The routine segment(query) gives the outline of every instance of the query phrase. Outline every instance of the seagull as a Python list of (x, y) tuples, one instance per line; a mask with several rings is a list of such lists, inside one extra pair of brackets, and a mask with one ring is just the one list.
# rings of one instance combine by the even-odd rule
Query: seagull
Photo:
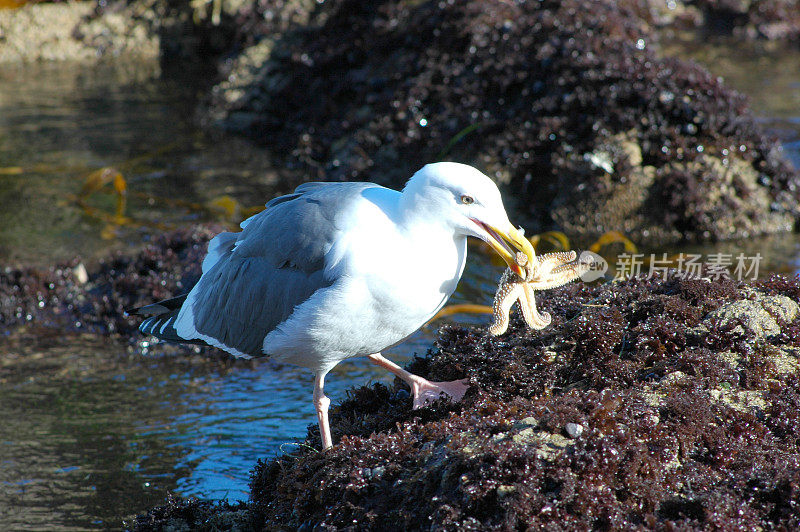
[(364, 356), (409, 384), (415, 409), (443, 396), (458, 402), (467, 390), (467, 381), (433, 382), (410, 373), (380, 354), (408, 337), (433, 317), (453, 293), (462, 274), (467, 256), (467, 237), (475, 237), (489, 244), (522, 279), (526, 276), (516, 259), (516, 249), (524, 253), (532, 265), (536, 259), (533, 248), (522, 232), (510, 223), (496, 184), (477, 169), (460, 163), (442, 162), (427, 165), (415, 173), (400, 192), (368, 182), (311, 182), (300, 185), (293, 193), (270, 200), (263, 211), (241, 222), (241, 232), (221, 232), (210, 241), (199, 281), (188, 293), (130, 311), (145, 317), (138, 330), (166, 341), (207, 344), (239, 357), (267, 357), (310, 369), (315, 374), (313, 396), (323, 449), (333, 446), (327, 411), (330, 403), (323, 390), (326, 373), (344, 359)]

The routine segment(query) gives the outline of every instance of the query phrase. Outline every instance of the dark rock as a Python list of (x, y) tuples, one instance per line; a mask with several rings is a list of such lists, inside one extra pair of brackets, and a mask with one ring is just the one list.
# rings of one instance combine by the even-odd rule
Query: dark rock
[[(795, 308), (800, 294), (800, 278), (776, 277), (748, 284), (721, 278), (717, 280), (685, 279), (670, 273), (667, 279), (641, 279), (591, 286), (577, 284), (542, 293), (540, 305), (554, 316), (551, 328), (536, 332), (525, 329), (517, 318), (509, 334), (495, 339), (479, 328), (443, 327), (435, 354), (413, 363), (410, 369), (437, 380), (468, 376), (474, 386), (459, 405), (442, 403), (413, 412), (407, 399), (398, 405), (391, 390), (379, 385), (353, 390), (352, 398), (331, 412), (336, 445), (324, 453), (315, 451), (319, 439), (313, 436), (293, 454), (256, 465), (252, 482), (252, 500), (246, 507), (269, 529), (448, 529), (647, 528), (794, 529), (800, 526), (797, 485), (800, 480), (800, 378), (800, 338), (796, 327), (800, 319), (780, 310), (772, 314), (781, 332), (764, 336), (744, 325), (748, 313), (728, 313), (739, 302), (759, 302), (756, 313), (768, 308)], [(561, 434), (571, 425), (584, 427), (581, 436), (571, 440)], [(730, 323), (703, 326), (711, 316), (727, 315)]]
[(263, 139), (316, 176), (332, 179), (367, 179), (398, 185), (423, 164), (442, 157), (475, 164), (506, 184), (538, 229), (559, 228), (568, 233), (595, 236), (609, 230), (621, 230), (636, 240), (662, 243), (679, 239), (724, 239), (793, 230), (799, 212), (800, 178), (748, 111), (746, 100), (698, 65), (657, 56), (657, 37), (647, 19), (627, 3), (595, 2), (590, 10), (580, 1), (529, 3), (461, 1), (451, 3), (386, 1), (367, 4), (354, 0), (329, 0), (315, 12), (307, 30), (294, 29), (261, 46), (270, 48), (263, 63), (232, 69), (239, 81), (218, 86), (213, 114), (226, 126), (240, 128)]
[(222, 531), (235, 532), (253, 532), (264, 529), (260, 516), (247, 507), (244, 503), (232, 504), (224, 502), (215, 503), (192, 498), (187, 500), (175, 497), (170, 497), (166, 505), (152, 510), (146, 514), (138, 516), (133, 522), (128, 524), (130, 530), (141, 531), (148, 530), (171, 531), (191, 531), (214, 532)]

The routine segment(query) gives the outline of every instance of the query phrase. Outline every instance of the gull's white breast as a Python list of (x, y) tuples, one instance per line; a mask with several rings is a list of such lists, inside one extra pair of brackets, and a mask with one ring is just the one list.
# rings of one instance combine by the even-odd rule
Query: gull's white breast
[(336, 279), (331, 286), (318, 291), (298, 307), (289, 318), (266, 336), (263, 351), (276, 359), (315, 369), (330, 368), (344, 358), (372, 354), (400, 342), (419, 328), (442, 307), (454, 290), (463, 271), (466, 255), (466, 237), (458, 236), (431, 217), (411, 223), (399, 223), (401, 216), (396, 210), (399, 193), (378, 188), (371, 199), (358, 202), (349, 219), (342, 227), (341, 235), (329, 252), (330, 275)]

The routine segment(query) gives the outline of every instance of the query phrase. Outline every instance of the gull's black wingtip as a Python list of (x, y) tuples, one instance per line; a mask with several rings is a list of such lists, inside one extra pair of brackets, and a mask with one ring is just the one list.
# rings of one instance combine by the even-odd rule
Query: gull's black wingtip
[(168, 313), (175, 310), (179, 310), (186, 299), (188, 294), (184, 294), (179, 296), (139, 307), (133, 307), (123, 310), (125, 316), (143, 316), (145, 317), (156, 316)]

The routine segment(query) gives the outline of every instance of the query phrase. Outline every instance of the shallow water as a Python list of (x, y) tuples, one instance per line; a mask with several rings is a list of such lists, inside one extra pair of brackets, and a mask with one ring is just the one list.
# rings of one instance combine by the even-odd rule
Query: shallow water
[[(274, 195), (279, 176), (265, 153), (241, 138), (200, 132), (195, 119), (197, 80), (160, 80), (158, 68), (148, 64), (124, 67), (34, 64), (18, 68), (4, 65), (0, 72), (0, 260), (4, 263), (46, 264), (78, 255), (89, 257), (115, 247), (134, 246), (155, 229), (137, 223), (105, 233), (106, 222), (85, 214), (73, 201), (92, 172), (109, 166), (119, 170), (128, 182), (128, 203), (125, 214), (140, 222), (158, 223), (173, 227), (209, 218), (207, 212), (174, 205), (173, 200), (204, 204), (226, 194), (246, 205), (262, 205)], [(109, 185), (89, 198), (88, 204), (102, 213), (114, 214), (116, 200)]]
[[(246, 498), (249, 472), (255, 461), (292, 449), (315, 420), (311, 403), (311, 374), (301, 369), (266, 362), (207, 363), (202, 356), (171, 356), (151, 345), (148, 356), (103, 337), (62, 336), (56, 331), (26, 331), (25, 340), (4, 339), (0, 347), (0, 521), (0, 529), (76, 529), (118, 527), (123, 519), (162, 502), (167, 493), (234, 500)], [(246, 205), (261, 204), (281, 188), (279, 173), (272, 169), (268, 157), (242, 139), (199, 131), (192, 114), (196, 104), (193, 81), (160, 79), (155, 67), (86, 69), (59, 65), (0, 70), (0, 264), (47, 264), (79, 255), (90, 258), (111, 248), (137, 246), (156, 230), (136, 224), (109, 232), (106, 223), (83, 213), (71, 200), (92, 171), (111, 165), (121, 170), (128, 182), (130, 193), (126, 215), (176, 226), (209, 219), (208, 212), (169, 205), (158, 198), (179, 198), (200, 204), (227, 193)], [(790, 156), (800, 166), (800, 106), (793, 105), (799, 79), (774, 77), (770, 88), (763, 88), (769, 63), (753, 76), (754, 90), (770, 92), (779, 104), (753, 102), (768, 127), (780, 133)], [(762, 252), (769, 260), (763, 271), (800, 271), (800, 241), (792, 235), (680, 250), (699, 253)], [(499, 269), (474, 252), (453, 302), (489, 303)], [(333, 404), (344, 400), (348, 387), (389, 380), (385, 373), (358, 359), (339, 365), (325, 383)], [(425, 328), (387, 354), (401, 364), (431, 348), (438, 323)], [(113, 213), (115, 198), (110, 193), (92, 196), (92, 206)], [(459, 316), (455, 320), (486, 324), (487, 316)]]

